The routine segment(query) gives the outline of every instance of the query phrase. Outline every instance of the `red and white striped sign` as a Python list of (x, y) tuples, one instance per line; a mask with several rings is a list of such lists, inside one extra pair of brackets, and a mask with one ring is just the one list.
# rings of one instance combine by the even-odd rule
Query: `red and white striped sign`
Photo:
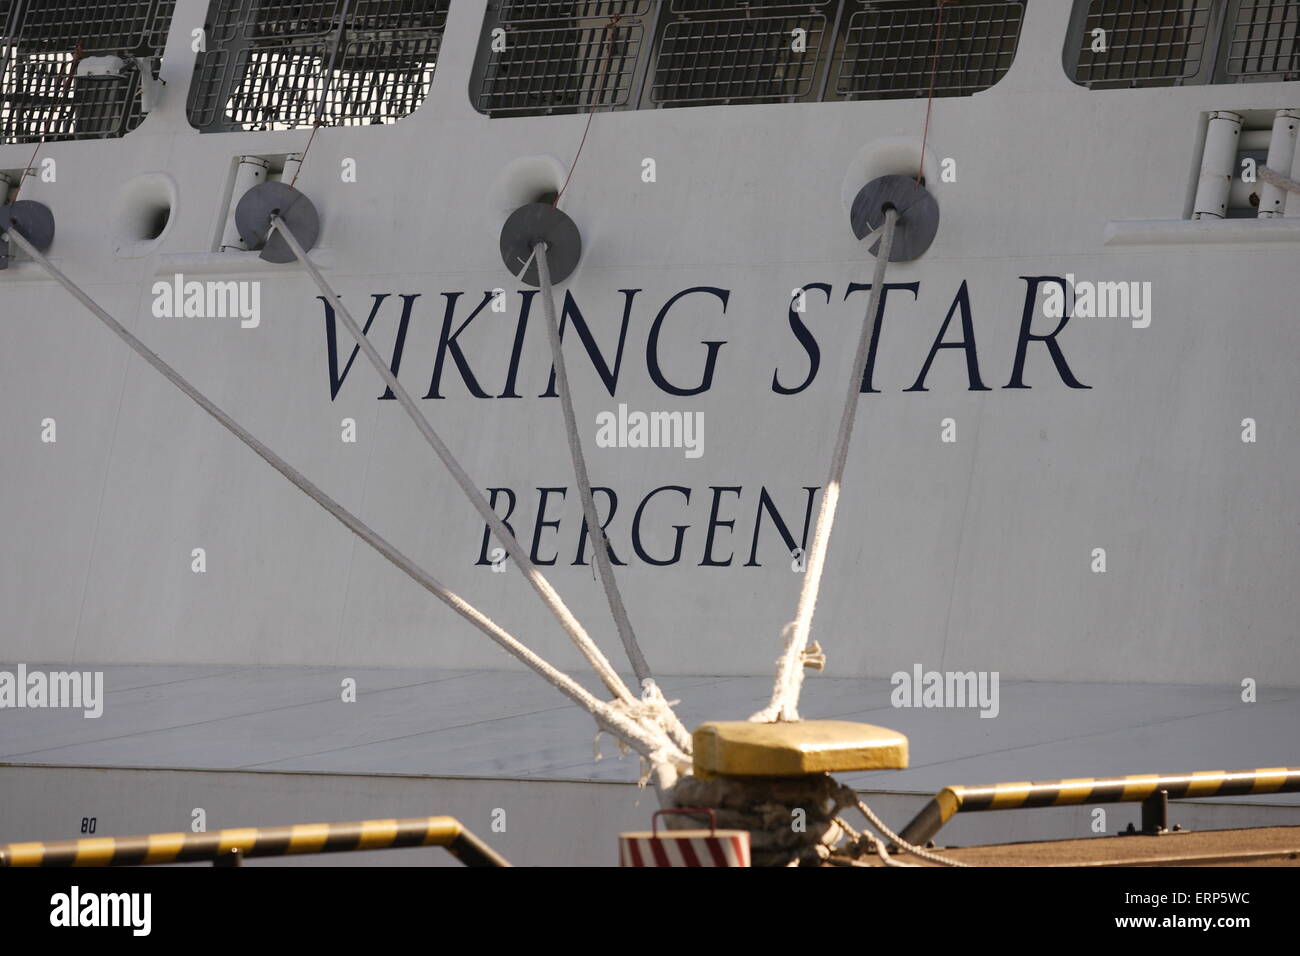
[(749, 832), (742, 830), (700, 830), (666, 831), (662, 834), (651, 832), (632, 832), (620, 834), (620, 867), (751, 867)]

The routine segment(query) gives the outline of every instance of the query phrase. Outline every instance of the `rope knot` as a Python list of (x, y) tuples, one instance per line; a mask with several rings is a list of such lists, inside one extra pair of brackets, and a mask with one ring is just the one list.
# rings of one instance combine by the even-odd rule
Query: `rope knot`
[(653, 678), (647, 677), (642, 682), (642, 694), (641, 701), (652, 706), (658, 711), (664, 711), (679, 703), (680, 700), (667, 701)]
[(631, 701), (620, 699), (610, 701), (609, 706), (625, 714), (632, 719), (644, 724), (648, 724), (665, 731), (669, 727), (672, 714), (671, 707), (681, 701), (667, 701), (652, 677), (642, 680), (642, 695), (640, 699)]
[[(642, 697), (638, 700), (628, 700), (617, 698), (608, 702), (608, 707), (648, 731), (654, 740), (654, 751), (648, 754), (643, 751), (643, 756), (653, 766), (663, 762), (684, 767), (689, 765), (688, 751), (684, 751), (673, 742), (672, 731), (676, 718), (671, 708), (680, 701), (666, 699), (652, 678), (645, 678), (642, 682)], [(601, 734), (608, 731), (607, 727), (599, 726), (595, 742), (596, 759), (599, 759), (599, 741)], [(614, 735), (622, 753), (626, 754), (629, 749), (620, 737)]]

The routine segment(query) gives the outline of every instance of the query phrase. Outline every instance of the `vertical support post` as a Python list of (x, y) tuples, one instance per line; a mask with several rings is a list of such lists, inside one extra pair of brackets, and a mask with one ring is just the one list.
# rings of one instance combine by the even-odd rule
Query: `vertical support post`
[(631, 90), (628, 100), (628, 109), (641, 109), (643, 105), (644, 87), (653, 68), (653, 58), (656, 54), (655, 46), (658, 34), (658, 28), (665, 4), (657, 2), (652, 4), (650, 16), (642, 18), (643, 37), (639, 60), (636, 66), (631, 85)]
[[(1300, 150), (1295, 150), (1290, 167), (1289, 173), (1285, 170), (1275, 170), (1288, 176), (1291, 180), (1300, 181)], [(1285, 204), (1284, 217), (1300, 217), (1300, 199), (1292, 198)]]
[[(1285, 109), (1276, 112), (1266, 162), (1269, 169), (1284, 176), (1289, 175), (1296, 152), (1297, 127), (1300, 123), (1300, 110)], [(1259, 218), (1281, 218), (1289, 202), (1286, 191), (1269, 183), (1262, 183), (1260, 191)], [(1290, 204), (1300, 206), (1300, 200)]]
[(826, 43), (824, 57), (825, 63), (820, 81), (817, 85), (817, 102), (824, 102), (831, 81), (832, 69), (836, 62), (835, 47), (838, 37), (841, 20), (845, 19), (844, 0), (840, 0), (831, 13), (833, 17), (828, 41), (823, 33), (823, 39)]
[(1229, 111), (1211, 112), (1206, 134), (1197, 191), (1193, 207), (1193, 219), (1216, 218), (1226, 218), (1229, 193), (1234, 173), (1242, 120), (1242, 115)]
[(301, 167), (304, 157), (304, 153), (295, 153), (286, 157), (285, 164), (280, 176), (280, 181), (291, 184), (295, 181)]
[(226, 222), (218, 251), (245, 251), (249, 248), (240, 236), (236, 222), (235, 211), (240, 201), (249, 190), (266, 181), (270, 163), (256, 156), (241, 156), (235, 172), (234, 184), (232, 189)]
[(1168, 828), (1168, 789), (1158, 789), (1141, 803), (1141, 833), (1146, 834), (1157, 834), (1166, 832)]

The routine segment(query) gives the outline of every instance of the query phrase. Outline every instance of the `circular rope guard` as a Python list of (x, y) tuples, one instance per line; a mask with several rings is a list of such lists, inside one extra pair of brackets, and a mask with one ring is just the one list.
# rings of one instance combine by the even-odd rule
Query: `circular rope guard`
[(303, 193), (282, 182), (264, 182), (248, 190), (240, 200), (235, 211), (236, 228), (242, 241), (251, 249), (261, 248), (261, 259), (275, 263), (295, 262), (295, 256), (278, 232), (272, 234), (271, 215), (278, 214), (305, 250), (310, 251), (316, 243), (319, 233), (319, 219), (314, 205)]
[[(20, 200), (13, 204), (0, 206), (0, 232), (7, 232), (13, 229), (17, 231), (41, 252), (46, 252), (52, 243), (55, 231), (55, 224), (53, 215), (49, 208), (40, 202), (28, 200)], [(2, 256), (1, 267), (8, 262), (8, 256)]]
[[(575, 270), (581, 255), (581, 237), (577, 227), (569, 216), (547, 203), (534, 203), (521, 207), (511, 214), (502, 228), (500, 250), (505, 267), (523, 283), (536, 287), (540, 285), (536, 261), (529, 262), (535, 244), (544, 241), (547, 245), (547, 260), (553, 284), (562, 282)], [(525, 263), (529, 263), (527, 271), (520, 275)]]
[[(856, 237), (860, 240), (882, 225), (885, 220), (885, 207), (892, 205), (898, 214), (890, 262), (914, 261), (927, 251), (936, 235), (939, 221), (939, 207), (933, 196), (911, 176), (889, 175), (872, 180), (859, 191), (851, 206), (851, 226)], [(875, 255), (879, 249), (878, 238), (869, 250)]]

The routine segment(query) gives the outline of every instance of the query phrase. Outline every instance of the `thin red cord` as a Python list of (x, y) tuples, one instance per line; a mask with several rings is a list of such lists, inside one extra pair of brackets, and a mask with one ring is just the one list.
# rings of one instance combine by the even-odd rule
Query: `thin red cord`
[(928, 99), (927, 104), (920, 159), (916, 181), (919, 186), (923, 175), (924, 167), (925, 149), (927, 141), (934, 95), (934, 89), (937, 72), (937, 63), (940, 50), (944, 8), (954, 0), (940, 0), (939, 10), (934, 33), (932, 65)]
[(291, 189), (295, 184), (297, 179), (300, 174), (317, 131), (323, 124), (318, 120), (314, 123), (311, 135), (299, 161), (299, 165), (290, 184)]
[[(27, 166), (20, 177), (17, 187), (9, 202), (10, 206), (16, 202), (27, 177), (27, 170), (31, 170), (34, 175), (34, 165), (36, 157), (47, 136), (54, 114), (53, 108), (48, 116), (40, 139), (37, 143)], [(80, 59), (84, 57), (84, 46), (79, 42), (74, 51), (67, 75), (60, 86), (59, 93), (60, 98), (66, 90), (74, 75), (76, 66)]]
[[(321, 118), (326, 105), (329, 89), (330, 77), (326, 76), (326, 87), (322, 94), (321, 101), (317, 109), (317, 113), (308, 142), (299, 160), (299, 164), (294, 176), (289, 185), (293, 188), (304, 165), (317, 131), (324, 124)], [(325, 73), (327, 73), (333, 68), (339, 44), (348, 15), (348, 7), (345, 5), (341, 16), (333, 50)]]
[(588, 114), (588, 119), (579, 146), (565, 180), (563, 185), (553, 201), (552, 206), (554, 209), (558, 204), (559, 200), (566, 190), (575, 169), (588, 133), (590, 129), (592, 120), (595, 114), (594, 110)]
[[(568, 186), (578, 162), (595, 114), (595, 107), (589, 113), (586, 125), (573, 161), (563, 184), (552, 203), (552, 208), (557, 207), (558, 203)], [(609, 58), (612, 53), (613, 34), (610, 32), (606, 43), (605, 66), (607, 69)], [(611, 31), (621, 18), (621, 14), (613, 14), (609, 23), (606, 27), (606, 31)]]

